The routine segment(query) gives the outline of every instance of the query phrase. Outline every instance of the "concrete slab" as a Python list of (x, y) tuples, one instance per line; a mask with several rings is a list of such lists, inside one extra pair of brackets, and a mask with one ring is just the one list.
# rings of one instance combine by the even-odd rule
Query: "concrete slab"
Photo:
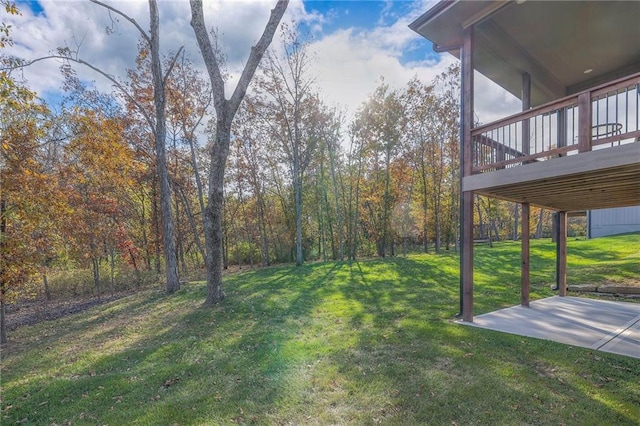
[(542, 339), (634, 357), (640, 359), (640, 303), (607, 301), (574, 297), (563, 297), (555, 296), (531, 302), (529, 307), (516, 306), (485, 314), (476, 316), (473, 323), (459, 321), (461, 324), (519, 335)]

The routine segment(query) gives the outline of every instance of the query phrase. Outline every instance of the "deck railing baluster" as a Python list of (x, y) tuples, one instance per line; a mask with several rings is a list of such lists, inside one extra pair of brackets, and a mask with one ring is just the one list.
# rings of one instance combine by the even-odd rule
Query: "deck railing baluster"
[(474, 173), (490, 170), (496, 170), (565, 155), (589, 151), (598, 145), (611, 146), (637, 141), (640, 136), (640, 73), (584, 92), (579, 93), (539, 107), (527, 110), (496, 122), (477, 127), (472, 130), (475, 154), (474, 163)]

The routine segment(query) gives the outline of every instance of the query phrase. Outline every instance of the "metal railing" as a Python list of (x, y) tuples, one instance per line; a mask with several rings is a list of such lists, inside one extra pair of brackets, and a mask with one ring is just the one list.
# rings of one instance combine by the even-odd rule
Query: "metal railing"
[(636, 74), (553, 102), (512, 116), (496, 122), (474, 128), (471, 132), (472, 142), (473, 174), (513, 167), (537, 161), (543, 161), (556, 157), (570, 155), (636, 141), (640, 136), (640, 74)]

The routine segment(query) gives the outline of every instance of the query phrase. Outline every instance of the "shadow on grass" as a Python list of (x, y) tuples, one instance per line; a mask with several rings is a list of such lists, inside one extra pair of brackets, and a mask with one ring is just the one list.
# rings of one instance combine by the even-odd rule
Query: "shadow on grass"
[[(640, 395), (639, 389), (632, 390), (640, 364), (635, 360), (618, 357), (607, 359), (621, 373), (598, 384), (606, 398), (596, 397), (584, 377), (597, 377), (602, 358), (591, 351), (564, 346), (559, 344), (458, 326), (447, 321), (446, 306), (454, 297), (451, 291), (420, 286), (420, 276), (441, 280), (448, 275), (432, 265), (405, 259), (393, 259), (389, 266), (401, 273), (414, 269), (411, 274), (398, 275), (397, 291), (387, 287), (374, 276), (363, 274), (361, 268), (354, 268), (358, 278), (351, 287), (342, 287), (345, 297), (365, 302), (365, 310), (373, 316), (371, 328), (360, 333), (357, 347), (346, 353), (336, 354), (335, 364), (346, 366), (341, 371), (356, 388), (384, 389), (382, 398), (372, 402), (372, 422), (439, 424), (510, 424), (518, 423), (555, 424), (571, 405), (571, 416), (578, 424), (582, 418), (589, 423), (635, 424), (640, 409), (629, 410)], [(623, 397), (627, 402), (622, 410), (610, 401), (617, 400), (616, 385), (632, 391)], [(354, 317), (354, 326), (361, 326), (360, 314)], [(443, 306), (439, 310), (427, 309), (435, 306)], [(480, 297), (485, 297), (484, 289), (480, 289)]]
[[(452, 424), (548, 424), (552, 423), (631, 424), (640, 416), (639, 361), (553, 343), (460, 326), (451, 322), (458, 303), (458, 257), (424, 255), (402, 258), (271, 268), (235, 275), (226, 279), (227, 301), (212, 309), (201, 307), (205, 291), (204, 285), (190, 285), (171, 296), (156, 294), (142, 295), (69, 319), (35, 327), (24, 335), (26, 353), (10, 352), (3, 362), (3, 423), (12, 424), (26, 418), (31, 425), (71, 422), (75, 424), (219, 424), (242, 423), (271, 424)], [(477, 286), (477, 310), (492, 310), (519, 302), (519, 289), (513, 275), (519, 272), (519, 254), (511, 248), (499, 246), (478, 251), (477, 273), (484, 281)], [(555, 264), (545, 245), (534, 255), (542, 276), (549, 274)], [(542, 298), (547, 289), (541, 285), (532, 289)]]

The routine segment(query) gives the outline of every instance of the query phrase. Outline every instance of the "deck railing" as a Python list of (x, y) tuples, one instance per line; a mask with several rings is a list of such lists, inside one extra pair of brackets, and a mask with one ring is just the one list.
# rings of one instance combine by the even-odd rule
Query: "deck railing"
[(473, 140), (473, 173), (481, 173), (549, 159), (636, 141), (640, 138), (640, 74), (636, 74), (553, 102), (512, 116), (496, 122), (474, 128), (471, 133)]

